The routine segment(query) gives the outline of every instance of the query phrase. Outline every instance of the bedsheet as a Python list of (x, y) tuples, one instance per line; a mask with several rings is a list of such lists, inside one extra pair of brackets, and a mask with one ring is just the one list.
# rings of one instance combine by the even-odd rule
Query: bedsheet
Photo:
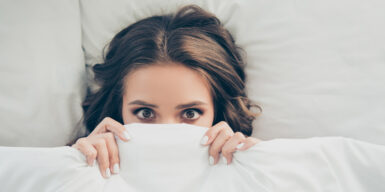
[(245, 151), (238, 151), (234, 153), (233, 162), (227, 166), (221, 161), (216, 165), (210, 167), (208, 159), (208, 147), (200, 146), (200, 140), (208, 128), (185, 124), (147, 124), (133, 123), (125, 126), (131, 135), (131, 139), (128, 143), (117, 139), (119, 150), (121, 168), (119, 174), (114, 174), (108, 179), (104, 179), (99, 172), (98, 165), (88, 167), (84, 156), (76, 149), (68, 146), (47, 148), (9, 147), (0, 147), (0, 191), (38, 191), (42, 192), (47, 191), (117, 192), (122, 191), (129, 192), (180, 191), (187, 192), (191, 191), (206, 192), (259, 191), (263, 192), (272, 191), (339, 191), (360, 192), (364, 191), (377, 192), (385, 192), (385, 146), (339, 137), (310, 138), (306, 139), (277, 139), (261, 142)]

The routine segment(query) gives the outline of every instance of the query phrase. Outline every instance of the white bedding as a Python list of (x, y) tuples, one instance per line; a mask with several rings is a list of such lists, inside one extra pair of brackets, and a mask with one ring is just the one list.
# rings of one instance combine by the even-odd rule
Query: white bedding
[(121, 173), (108, 179), (103, 179), (97, 166), (88, 167), (84, 156), (74, 148), (68, 147), (42, 148), (0, 147), (0, 181), (1, 191), (67, 191), (95, 192), (100, 191), (110, 192), (125, 191), (145, 192), (162, 191), (199, 191), (206, 192), (219, 191), (223, 192), (234, 191), (341, 191), (357, 192), (361, 191), (380, 192), (385, 191), (385, 146), (372, 144), (360, 141), (340, 137), (300, 139), (278, 139), (262, 142), (245, 151), (237, 151), (234, 155), (233, 161), (230, 165), (226, 165), (221, 162), (213, 167), (208, 164), (208, 148), (200, 145), (200, 140), (207, 128), (184, 124), (135, 124), (125, 125), (131, 134), (131, 141), (125, 142), (118, 140), (121, 163)]
[(80, 122), (83, 112), (81, 103), (86, 94), (84, 55), (82, 49), (82, 32), (80, 28), (81, 22), (79, 4), (78, 0), (53, 1), (49, 0), (0, 0), (0, 115), (1, 119), (0, 132), (0, 145), (11, 146), (45, 147), (52, 146), (62, 146), (69, 142), (75, 137), (78, 130), (80, 135), (84, 131), (83, 126)]

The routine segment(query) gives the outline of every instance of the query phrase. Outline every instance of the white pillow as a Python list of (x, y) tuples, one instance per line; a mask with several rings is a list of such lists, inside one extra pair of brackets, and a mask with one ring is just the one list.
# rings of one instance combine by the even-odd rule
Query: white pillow
[(85, 87), (84, 78), (84, 57), (81, 47), (81, 35), (79, 2), (75, 0), (60, 1), (44, 0), (31, 1), (27, 0), (1, 0), (0, 5), (0, 56), (2, 60), (0, 66), (0, 115), (1, 119), (0, 132), (0, 145), (15, 146), (55, 146), (64, 145), (74, 137), (76, 124), (82, 116), (81, 101), (84, 96)]
[(283, 0), (278, 3), (274, 1), (254, 1), (254, 5), (249, 5), (255, 11), (243, 11), (244, 19), (253, 18), (253, 23), (238, 34), (239, 42), (246, 47), (248, 54), (249, 68), (248, 66), (250, 96), (263, 105), (264, 113), (255, 123), (255, 134), (264, 139), (283, 137), (344, 136), (380, 144), (385, 144), (385, 27), (385, 2), (373, 0), (366, 1), (356, 0), (326, 0), (322, 1), (310, 0), (299, 3), (292, 1)]
[(156, 14), (172, 12), (179, 6), (193, 2), (217, 15), (234, 36), (236, 41), (247, 53), (248, 92), (251, 99), (263, 107), (263, 113), (255, 122), (253, 135), (265, 139), (284, 137), (339, 136), (350, 137), (376, 143), (385, 144), (385, 37), (385, 1), (335, 0), (310, 0), (299, 3), (290, 0), (270, 1), (255, 0), (251, 1), (220, 0), (190, 1), (134, 0), (130, 1), (120, 0), (112, 2), (105, 0), (80, 0), (82, 16), (83, 44), (86, 56), (86, 63), (92, 65), (101, 61), (102, 50), (117, 32), (137, 20)]

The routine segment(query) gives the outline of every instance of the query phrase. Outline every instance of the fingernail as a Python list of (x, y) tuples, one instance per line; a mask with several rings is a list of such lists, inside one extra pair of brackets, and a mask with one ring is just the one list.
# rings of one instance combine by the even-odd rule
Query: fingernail
[(211, 155), (209, 158), (209, 164), (212, 165), (214, 164), (214, 159)]
[(130, 137), (128, 131), (124, 131), (123, 133), (124, 137), (128, 140), (130, 140)]
[(205, 145), (206, 144), (208, 140), (208, 136), (204, 136), (201, 140), (201, 145)]
[(119, 166), (116, 162), (116, 164), (114, 164), (113, 169), (114, 173), (117, 174), (119, 173)]
[(237, 145), (236, 148), (239, 149), (243, 147), (244, 145), (244, 143), (241, 143)]
[(227, 166), (228, 162), (227, 164), (227, 160), (223, 155), (222, 158), (223, 161)]
[(96, 162), (96, 159), (94, 159), (92, 165), (93, 166), (95, 166)]
[(106, 170), (106, 176), (108, 179), (111, 175), (110, 169), (108, 167)]

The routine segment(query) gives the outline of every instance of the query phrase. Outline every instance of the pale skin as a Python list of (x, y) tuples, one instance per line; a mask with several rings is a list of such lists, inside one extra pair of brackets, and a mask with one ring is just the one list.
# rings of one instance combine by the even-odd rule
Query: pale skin
[[(122, 116), (124, 124), (135, 123), (155, 123), (159, 124), (172, 123), (186, 123), (209, 128), (205, 134), (208, 138), (203, 137), (201, 145), (209, 146), (209, 154), (213, 159), (213, 165), (217, 164), (222, 155), (229, 165), (232, 161), (232, 155), (237, 150), (244, 151), (260, 141), (256, 138), (244, 136), (241, 132), (234, 133), (230, 126), (224, 120), (214, 125), (213, 126), (214, 114), (214, 106), (208, 83), (200, 74), (193, 70), (180, 64), (172, 63), (164, 63), (160, 65), (152, 65), (137, 69), (126, 75), (124, 82), (124, 90), (122, 106)], [(103, 177), (108, 178), (112, 173), (119, 173), (119, 156), (118, 147), (114, 136), (128, 143), (129, 139), (125, 132), (125, 127), (114, 119), (107, 117), (101, 121), (89, 136), (78, 139), (72, 147), (79, 149), (86, 157), (88, 165), (93, 165), (96, 158)]]

